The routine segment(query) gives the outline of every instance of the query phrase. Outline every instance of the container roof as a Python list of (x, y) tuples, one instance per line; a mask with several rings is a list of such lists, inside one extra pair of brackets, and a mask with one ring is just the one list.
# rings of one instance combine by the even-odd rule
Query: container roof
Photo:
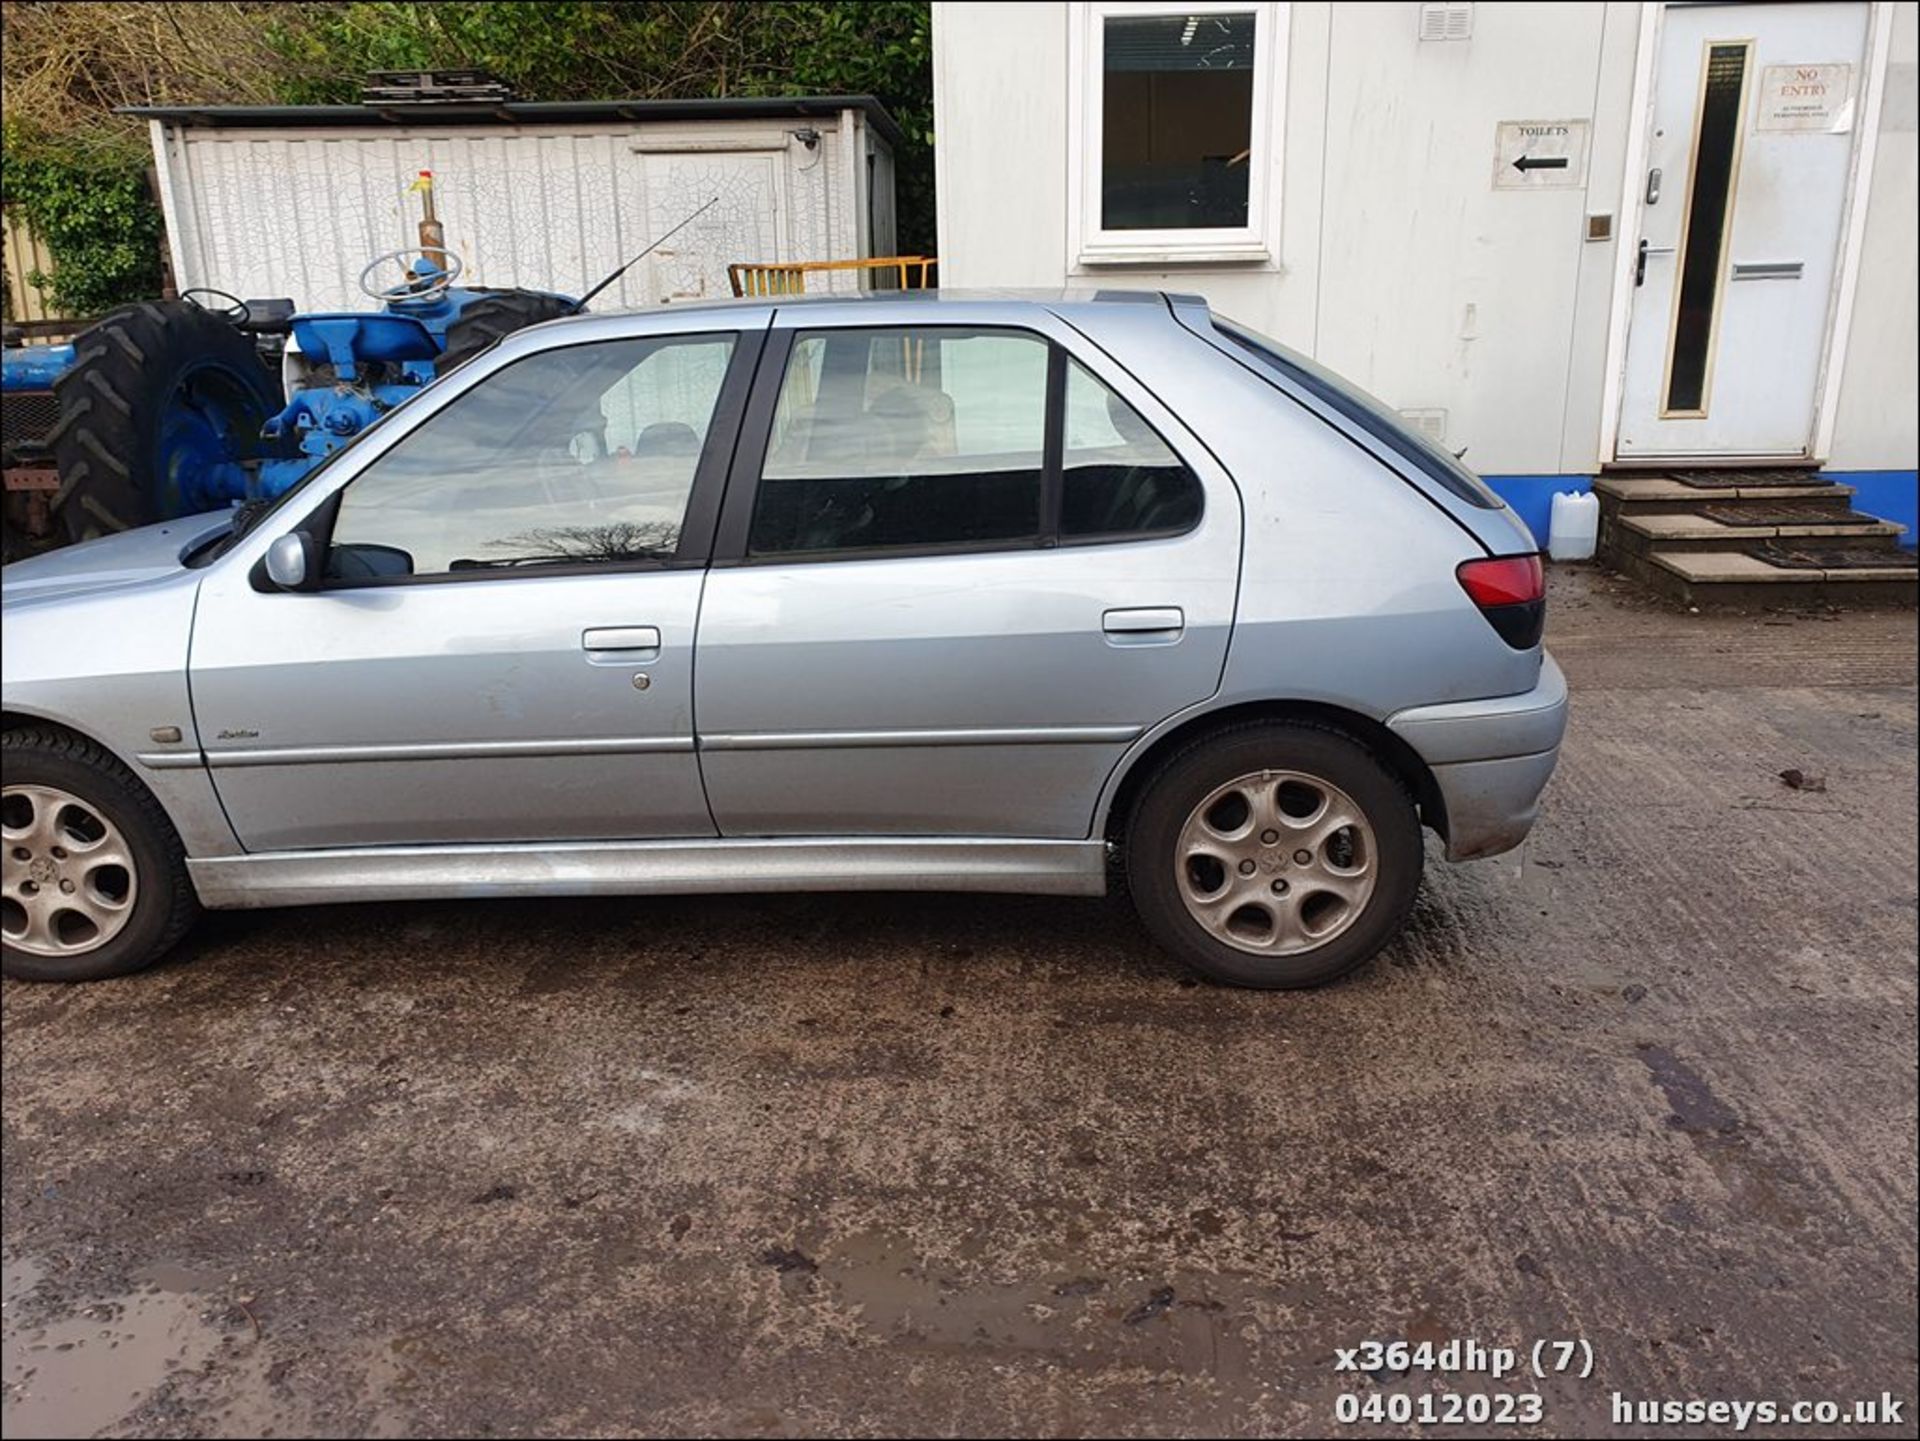
[(116, 113), (183, 126), (222, 128), (397, 126), (416, 127), (487, 124), (525, 125), (582, 123), (829, 118), (849, 109), (863, 111), (873, 129), (891, 146), (898, 146), (903, 137), (898, 125), (880, 101), (871, 95), (807, 95), (656, 100), (641, 99), (549, 102), (499, 101), (352, 104), (300, 106), (121, 106)]

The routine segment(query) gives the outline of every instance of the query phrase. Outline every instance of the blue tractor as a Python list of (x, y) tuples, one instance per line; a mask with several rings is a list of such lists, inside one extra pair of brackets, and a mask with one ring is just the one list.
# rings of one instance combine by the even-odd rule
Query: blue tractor
[(433, 208), (431, 178), (423, 172), (420, 246), (379, 255), (361, 271), (360, 288), (382, 307), (371, 312), (297, 313), (291, 299), (243, 301), (222, 291), (191, 290), (177, 300), (138, 304), (108, 313), (66, 345), (8, 345), (0, 355), (7, 483), (6, 555), (278, 495), (386, 413), (516, 328), (575, 312), (574, 299), (544, 292), (461, 287), (459, 257), (448, 250)]

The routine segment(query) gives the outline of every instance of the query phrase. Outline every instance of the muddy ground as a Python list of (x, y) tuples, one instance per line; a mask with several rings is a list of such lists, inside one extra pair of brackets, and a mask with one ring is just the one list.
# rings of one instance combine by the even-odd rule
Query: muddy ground
[[(1326, 1433), (1342, 1396), (1541, 1392), (1546, 1435), (1606, 1431), (1611, 1399), (1905, 1399), (1904, 1423), (1865, 1434), (1913, 1434), (1916, 1324), (1915, 628), (1913, 614), (1675, 615), (1589, 573), (1557, 575), (1551, 639), (1577, 697), (1562, 766), (1535, 837), (1521, 853), (1460, 868), (1434, 865), (1407, 937), (1353, 980), (1316, 994), (1250, 994), (1194, 984), (1108, 902), (942, 896), (388, 905), (211, 917), (175, 962), (128, 982), (4, 990), (5, 1432), (26, 1434)], [(1559, 1337), (1591, 1343), (1588, 1379), (1339, 1371), (1339, 1352), (1370, 1338), (1517, 1346)], [(1786, 768), (1824, 779), (1825, 790), (1785, 786)]]

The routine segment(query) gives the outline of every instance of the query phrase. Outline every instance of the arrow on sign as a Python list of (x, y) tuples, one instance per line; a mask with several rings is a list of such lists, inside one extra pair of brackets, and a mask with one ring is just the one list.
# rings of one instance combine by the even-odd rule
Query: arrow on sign
[(1512, 162), (1513, 168), (1524, 173), (1537, 169), (1562, 169), (1568, 167), (1569, 162), (1567, 157), (1532, 157), (1524, 155)]

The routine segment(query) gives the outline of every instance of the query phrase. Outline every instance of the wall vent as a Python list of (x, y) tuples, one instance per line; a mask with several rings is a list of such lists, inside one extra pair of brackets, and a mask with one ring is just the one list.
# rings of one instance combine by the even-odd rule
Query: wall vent
[(1419, 7), (1419, 38), (1422, 42), (1433, 41), (1463, 41), (1471, 38), (1473, 21), (1473, 5), (1470, 0), (1428, 0)]

